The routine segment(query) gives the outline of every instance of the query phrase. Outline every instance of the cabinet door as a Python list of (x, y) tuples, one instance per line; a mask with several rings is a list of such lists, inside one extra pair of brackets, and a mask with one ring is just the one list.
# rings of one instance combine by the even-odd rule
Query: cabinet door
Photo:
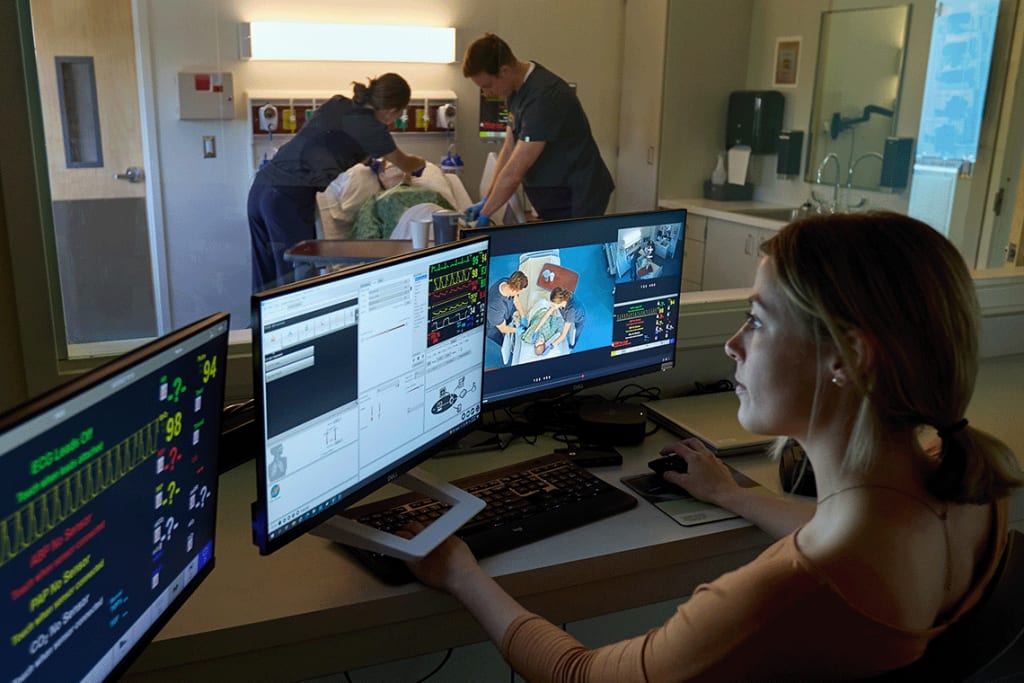
[(714, 218), (708, 218), (704, 259), (703, 290), (743, 288), (752, 286), (759, 258), (759, 244), (771, 231)]
[(688, 214), (686, 220), (682, 271), (683, 291), (698, 291), (703, 289), (703, 277), (706, 223), (707, 219), (705, 217), (692, 214)]

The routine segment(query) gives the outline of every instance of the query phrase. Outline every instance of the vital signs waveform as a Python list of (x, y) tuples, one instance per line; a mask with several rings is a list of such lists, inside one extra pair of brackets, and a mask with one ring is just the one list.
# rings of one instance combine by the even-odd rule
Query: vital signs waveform
[(0, 521), (0, 567), (19, 555), (108, 488), (158, 451), (160, 434), (169, 415), (164, 413), (117, 444), (85, 462), (79, 462), (73, 471), (55, 484), (36, 493), (32, 499), (8, 517)]

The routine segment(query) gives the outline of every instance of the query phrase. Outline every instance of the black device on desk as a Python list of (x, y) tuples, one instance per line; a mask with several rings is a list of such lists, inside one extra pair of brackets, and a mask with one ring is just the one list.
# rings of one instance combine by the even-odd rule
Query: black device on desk
[[(481, 412), (483, 339), (489, 260), (486, 237), (423, 250), (299, 282), (253, 295), (254, 395), (261, 446), (256, 458), (257, 499), (253, 506), (253, 540), (266, 555), (308, 531), (351, 545), (357, 545), (405, 559), (422, 557), (484, 506), (482, 501), (413, 467), (474, 426)], [(452, 503), (453, 509), (429, 529), (409, 541), (336, 515), (339, 511), (391, 481)]]
[[(686, 211), (681, 209), (620, 214), (510, 226), (463, 229), (463, 236), (488, 235), (491, 241), (491, 314), (518, 320), (517, 330), (503, 335), (490, 320), (487, 331), (483, 402), (486, 407), (502, 407), (589, 386), (672, 368), (675, 362)], [(512, 306), (495, 296), (495, 288), (517, 271), (525, 276), (526, 286), (517, 296), (523, 316), (511, 313)], [(616, 433), (632, 432), (631, 444), (642, 439), (646, 421), (641, 417), (616, 426)], [(591, 414), (599, 416), (603, 409), (584, 403)], [(562, 303), (565, 291), (571, 295), (567, 303)], [(635, 414), (643, 411), (633, 405)]]
[(0, 416), (0, 633), (0, 679), (7, 681), (96, 681), (117, 679), (213, 569), (219, 444), (228, 333), (228, 314), (217, 314), (150, 343)]

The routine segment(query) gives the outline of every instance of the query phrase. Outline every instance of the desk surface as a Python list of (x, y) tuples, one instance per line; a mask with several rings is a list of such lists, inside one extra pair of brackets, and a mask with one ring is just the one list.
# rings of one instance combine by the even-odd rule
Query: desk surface
[[(453, 598), (415, 583), (392, 587), (373, 578), (331, 542), (307, 534), (271, 556), (261, 557), (251, 541), (249, 506), (255, 495), (255, 464), (251, 461), (221, 476), (215, 570), (145, 651), (130, 673), (146, 680), (237, 680), (241, 678), (281, 680), (311, 677), (484, 640), (483, 632)], [(689, 594), (695, 586), (754, 558), (771, 539), (745, 521), (737, 519), (684, 528), (644, 501), (631, 511), (481, 561), (482, 566), (522, 603), (557, 622), (574, 621)], [(1024, 459), (1024, 425), (1019, 417), (1024, 375), (1023, 355), (984, 361), (968, 418), (972, 423), (1001, 437)], [(423, 467), (451, 479), (548, 452), (558, 444), (542, 439), (537, 445), (515, 444), (502, 453), (478, 453), (430, 460)], [(647, 461), (673, 436), (660, 430), (639, 446), (623, 449), (623, 466), (593, 469), (599, 476), (621, 488), (620, 477), (645, 472)], [(771, 490), (778, 492), (777, 466), (760, 455), (730, 457), (729, 462)], [(1011, 520), (1024, 519), (1024, 496), (1018, 495), (1011, 506)], [(380, 491), (380, 496), (400, 492), (394, 488)]]

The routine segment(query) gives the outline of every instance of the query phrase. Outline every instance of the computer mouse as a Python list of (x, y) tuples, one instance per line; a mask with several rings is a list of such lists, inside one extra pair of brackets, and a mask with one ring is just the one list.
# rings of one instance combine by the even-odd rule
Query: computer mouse
[(660, 475), (667, 471), (673, 471), (683, 473), (687, 472), (687, 463), (683, 458), (671, 455), (662, 457), (649, 461), (648, 466), (651, 470)]

